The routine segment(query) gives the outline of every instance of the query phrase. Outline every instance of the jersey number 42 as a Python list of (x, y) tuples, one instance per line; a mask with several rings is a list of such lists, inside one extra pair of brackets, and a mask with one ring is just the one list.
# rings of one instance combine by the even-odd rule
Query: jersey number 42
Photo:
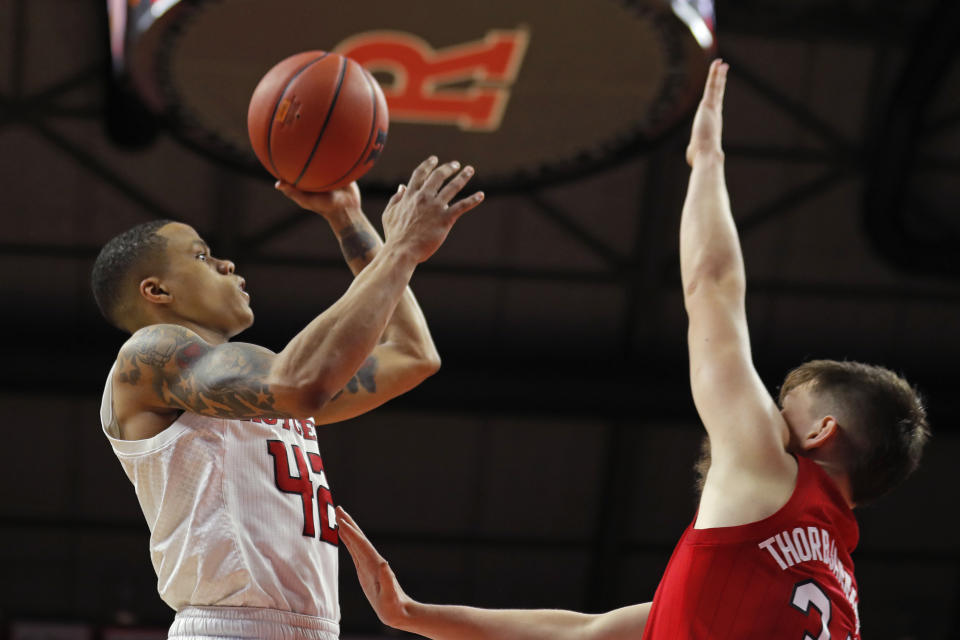
[[(332, 496), (326, 478), (321, 457), (318, 453), (306, 452), (306, 458), (298, 445), (290, 445), (297, 470), (297, 475), (292, 475), (287, 452), (287, 443), (280, 440), (268, 440), (268, 451), (274, 462), (274, 473), (276, 485), (280, 491), (301, 496), (304, 518), (303, 535), (309, 537), (317, 537), (316, 519), (319, 515), (319, 538), (335, 547), (339, 542)], [(314, 499), (318, 508), (314, 511)], [(317, 486), (314, 490), (314, 480)]]

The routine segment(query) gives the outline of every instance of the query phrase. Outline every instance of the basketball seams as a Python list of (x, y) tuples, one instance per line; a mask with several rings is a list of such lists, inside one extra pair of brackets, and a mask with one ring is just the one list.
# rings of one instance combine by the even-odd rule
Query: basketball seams
[(293, 183), (296, 187), (305, 174), (311, 163), (322, 139), (338, 101), (346, 73), (348, 59), (341, 56), (341, 64), (340, 73), (330, 106), (327, 111), (325, 118), (312, 149), (299, 175)]
[(322, 191), (337, 188), (366, 173), (375, 163), (385, 142), (389, 116), (388, 105), (375, 78), (357, 62), (336, 53), (313, 51), (294, 55), (280, 62), (264, 76), (253, 95), (248, 112), (248, 128), (255, 152), (265, 167), (278, 178), (303, 190)]
[(371, 142), (374, 138), (376, 130), (378, 112), (377, 95), (372, 83), (374, 81), (367, 71), (362, 66), (358, 65), (363, 75), (372, 100), (372, 113), (370, 131), (366, 142), (362, 149), (358, 158), (350, 168), (342, 176), (318, 189), (319, 190), (326, 190), (340, 182), (350, 175), (363, 160), (368, 153)]
[(282, 177), (273, 159), (272, 134), (278, 109), (288, 91), (298, 77), (310, 67), (330, 55), (329, 52), (324, 52), (321, 56), (305, 64), (292, 75), (275, 101), (269, 122), (267, 128), (267, 136), (266, 147), (269, 161), (275, 176), (282, 179)]

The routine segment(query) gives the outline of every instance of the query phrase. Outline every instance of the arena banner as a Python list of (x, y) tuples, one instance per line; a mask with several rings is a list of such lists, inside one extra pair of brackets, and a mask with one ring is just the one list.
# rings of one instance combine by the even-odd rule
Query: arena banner
[(475, 164), (484, 184), (520, 187), (534, 182), (572, 175), (657, 139), (688, 115), (695, 104), (716, 42), (712, 0), (486, 0), (482, 3), (453, 3), (430, 0), (402, 4), (389, 0), (358, 0), (341, 4), (310, 0), (109, 0), (114, 68), (130, 77), (143, 101), (189, 146), (251, 171), (261, 171), (247, 139), (245, 119), (249, 98), (260, 77), (279, 60), (299, 51), (319, 49), (339, 52), (358, 61), (374, 74), (384, 90), (391, 116), (389, 138), (380, 161), (363, 181), (388, 188), (405, 179), (412, 167), (430, 152)]

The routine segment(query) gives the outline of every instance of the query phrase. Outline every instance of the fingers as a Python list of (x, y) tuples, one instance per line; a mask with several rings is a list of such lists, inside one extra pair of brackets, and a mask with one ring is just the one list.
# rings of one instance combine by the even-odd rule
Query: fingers
[(316, 194), (308, 194), (285, 182), (278, 180), (274, 185), (276, 189), (299, 206), (306, 209), (310, 209), (310, 203), (308, 199), (311, 195), (316, 196)]
[(711, 64), (707, 78), (703, 98), (703, 102), (711, 107), (718, 108), (722, 105), (725, 89), (726, 77), (729, 66), (720, 59), (715, 59)]
[(338, 509), (338, 533), (340, 541), (344, 544), (351, 556), (358, 570), (359, 571), (367, 560), (360, 543), (358, 537), (356, 530), (343, 519)]
[(408, 184), (408, 189), (415, 190), (420, 188), (438, 162), (438, 158), (435, 156), (430, 156), (415, 169)]
[(454, 222), (462, 215), (482, 203), (486, 195), (481, 191), (474, 194), (455, 203), (448, 208), (448, 214)]
[[(475, 174), (475, 169), (469, 165), (460, 170), (460, 165), (458, 161), (453, 161), (437, 166), (438, 160), (436, 156), (432, 156), (418, 166), (413, 173), (408, 187), (399, 191), (393, 195), (388, 205), (396, 203), (408, 190), (419, 190), (436, 197), (442, 205), (447, 205), (465, 186)], [(445, 208), (445, 212), (451, 221), (455, 221), (463, 214), (479, 205), (485, 199), (485, 194), (480, 191)]]
[(445, 204), (449, 203), (463, 188), (466, 184), (473, 176), (475, 172), (474, 168), (468, 165), (446, 184), (439, 193), (440, 200)]
[(393, 194), (387, 204), (388, 207), (394, 205), (399, 202), (403, 195), (406, 191), (406, 186), (402, 184), (398, 186), (398, 190)]
[(363, 533), (356, 523), (343, 508), (338, 506), (336, 510), (339, 533), (341, 539), (356, 562), (374, 563), (384, 560)]
[(437, 167), (429, 176), (423, 186), (423, 190), (430, 194), (434, 194), (438, 193), (443, 183), (453, 175), (460, 167), (459, 161), (454, 160)]
[(277, 180), (274, 185), (275, 189), (279, 191), (284, 195), (291, 199), (296, 200), (301, 196), (302, 192), (291, 185), (281, 180)]

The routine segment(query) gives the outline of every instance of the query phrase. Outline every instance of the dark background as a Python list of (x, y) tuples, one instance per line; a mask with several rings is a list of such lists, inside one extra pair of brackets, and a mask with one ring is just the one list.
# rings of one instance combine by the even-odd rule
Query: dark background
[[(347, 507), (388, 557), (409, 593), (422, 600), (516, 607), (557, 607), (597, 611), (651, 599), (667, 558), (696, 506), (691, 467), (702, 434), (687, 387), (685, 333), (676, 254), (679, 213), (687, 178), (684, 128), (644, 153), (625, 157), (613, 167), (545, 188), (498, 193), (460, 222), (441, 251), (417, 272), (413, 283), (444, 359), (443, 370), (419, 388), (369, 416), (322, 430), (321, 445), (336, 500)], [(956, 462), (960, 453), (956, 394), (960, 289), (957, 280), (960, 70), (956, 64), (960, 15), (955, 0), (748, 2), (718, 2), (720, 54), (732, 63), (724, 117), (728, 181), (746, 257), (754, 358), (772, 391), (788, 368), (811, 357), (849, 358), (881, 363), (906, 374), (926, 394), (935, 434), (920, 472), (892, 496), (859, 512), (863, 537), (856, 555), (864, 638), (960, 638), (960, 546)], [(4, 420), (0, 467), (0, 620), (47, 619), (167, 626), (173, 615), (159, 599), (147, 552), (147, 531), (131, 488), (100, 430), (97, 413), (103, 382), (122, 336), (100, 320), (88, 291), (88, 271), (101, 243), (133, 224), (160, 216), (191, 222), (247, 279), (259, 319), (244, 339), (277, 349), (344, 290), (350, 278), (322, 218), (289, 221), (295, 209), (263, 180), (239, 174), (186, 150), (164, 132), (147, 149), (122, 149), (109, 134), (103, 3), (68, 0), (1, 0), (0, 5), (0, 289), (4, 343), (0, 407)], [(378, 630), (344, 553), (341, 584), (344, 633)], [(364, 209), (377, 219), (385, 199), (367, 193)], [(455, 150), (423, 149), (449, 158)]]

